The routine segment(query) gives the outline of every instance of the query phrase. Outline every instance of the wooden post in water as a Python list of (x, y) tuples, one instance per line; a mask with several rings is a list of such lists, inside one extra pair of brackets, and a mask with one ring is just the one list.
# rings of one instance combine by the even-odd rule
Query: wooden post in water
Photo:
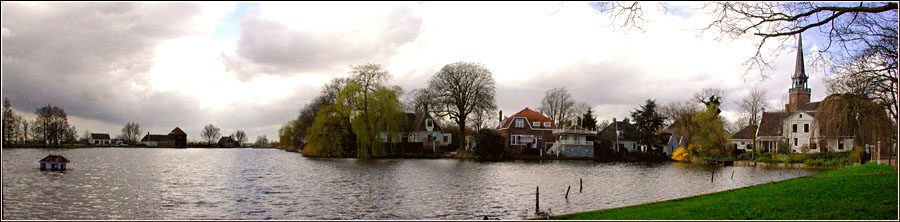
[(583, 181), (581, 177), (579, 180), (579, 193), (582, 193), (583, 187)]
[(569, 185), (566, 192), (565, 197), (565, 199), (568, 199), (568, 195), (571, 188), (571, 185)]
[(536, 189), (536, 193), (535, 210), (536, 215), (539, 211), (539, 186), (537, 186)]
[(714, 179), (714, 171), (715, 173), (714, 169), (712, 172), (711, 170), (711, 183), (713, 183)]
[(731, 179), (733, 179), (734, 171), (734, 169), (731, 175)]

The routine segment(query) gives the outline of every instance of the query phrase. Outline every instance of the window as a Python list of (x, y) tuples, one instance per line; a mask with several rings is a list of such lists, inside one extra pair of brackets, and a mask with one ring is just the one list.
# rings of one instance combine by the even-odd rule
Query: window
[(800, 115), (799, 113), (799, 118), (803, 118), (801, 113)]
[(432, 119), (427, 119), (426, 122), (426, 126), (428, 127), (432, 127), (433, 122)]
[(741, 145), (745, 145), (745, 141), (741, 141)]
[(538, 136), (538, 140), (541, 140), (542, 138), (542, 136)]
[(446, 142), (444, 143), (448, 142), (448, 137), (450, 136), (445, 135), (443, 138), (443, 142)]
[(623, 132), (621, 131), (617, 131), (617, 134), (618, 138), (623, 138)]
[(544, 122), (544, 127), (551, 127), (551, 122)]
[(798, 146), (798, 138), (794, 138), (794, 146)]
[(839, 150), (843, 150), (844, 149), (844, 145), (843, 140), (840, 140), (839, 138), (838, 143), (838, 148)]
[(519, 128), (523, 128), (524, 126), (524, 121), (520, 119), (518, 119), (514, 122), (516, 123), (516, 127)]
[(792, 124), (792, 132), (796, 133), (797, 131), (797, 124)]
[(520, 135), (513, 135), (511, 138), (511, 145), (516, 145), (520, 144), (519, 139), (520, 139)]
[(809, 132), (809, 124), (804, 124), (804, 132), (807, 133)]
[(540, 127), (540, 122), (533, 122), (533, 127)]

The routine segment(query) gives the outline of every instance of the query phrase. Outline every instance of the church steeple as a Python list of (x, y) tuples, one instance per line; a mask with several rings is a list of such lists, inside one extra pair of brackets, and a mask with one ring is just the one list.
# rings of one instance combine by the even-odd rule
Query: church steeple
[(808, 77), (805, 72), (805, 67), (803, 58), (802, 35), (798, 35), (798, 44), (797, 55), (794, 73), (791, 78), (793, 83), (791, 89), (789, 89), (789, 104), (785, 104), (788, 112), (798, 111), (802, 105), (810, 102), (810, 98), (811, 90), (808, 88), (807, 83)]
[(803, 58), (802, 34), (798, 34), (798, 45), (796, 61), (794, 73), (792, 76), (793, 86), (792, 88), (797, 89), (807, 89), (807, 81), (808, 77), (805, 73), (805, 66)]

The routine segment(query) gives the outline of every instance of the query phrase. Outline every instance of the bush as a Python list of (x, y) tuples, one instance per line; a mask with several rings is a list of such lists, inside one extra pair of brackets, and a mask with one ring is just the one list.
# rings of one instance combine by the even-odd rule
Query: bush
[(789, 156), (790, 160), (790, 163), (802, 163), (806, 160), (808, 159), (806, 154), (793, 154)]
[(758, 157), (757, 162), (772, 163), (777, 162), (772, 159), (768, 157), (764, 156), (759, 158)]
[(737, 155), (737, 159), (740, 160), (749, 160), (751, 156), (751, 154), (749, 153), (744, 153)]
[(505, 152), (504, 147), (504, 139), (501, 134), (494, 130), (485, 128), (478, 131), (475, 136), (476, 138), (475, 152), (479, 160), (500, 160)]

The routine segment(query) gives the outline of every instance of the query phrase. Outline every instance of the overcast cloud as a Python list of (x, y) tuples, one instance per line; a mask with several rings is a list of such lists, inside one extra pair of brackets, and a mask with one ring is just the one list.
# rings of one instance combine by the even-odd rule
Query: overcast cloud
[[(64, 108), (80, 134), (86, 130), (117, 135), (124, 124), (135, 120), (152, 133), (165, 133), (178, 125), (194, 140), (199, 139), (200, 129), (209, 122), (220, 127), (224, 135), (244, 129), (252, 141), (258, 134), (277, 140), (277, 127), (297, 116), (299, 108), (319, 93), (321, 86), (332, 78), (345, 76), (350, 65), (368, 62), (383, 64), (394, 76), (391, 82), (408, 90), (425, 87), (428, 79), (444, 65), (459, 61), (480, 62), (492, 71), (497, 82), (497, 106), (509, 115), (526, 107), (537, 108), (546, 89), (567, 86), (575, 99), (592, 105), (599, 119), (623, 118), (646, 99), (655, 99), (659, 104), (687, 100), (700, 88), (715, 87), (725, 90), (724, 115), (733, 120), (737, 117), (735, 101), (745, 96), (755, 84), (769, 91), (767, 97), (772, 107), (785, 103), (796, 48), (785, 47), (765, 82), (757, 75), (742, 76), (742, 64), (755, 50), (751, 41), (716, 42), (712, 33), (701, 37), (693, 29), (710, 21), (704, 15), (682, 12), (677, 15), (649, 12), (645, 32), (624, 33), (604, 26), (610, 22), (585, 3), (531, 2), (477, 3), (415, 2), (295, 3), (268, 2), (257, 4), (216, 3), (135, 3), (3, 2), (2, 7), (2, 96), (10, 99), (17, 113), (31, 118), (35, 109), (48, 103)], [(807, 67), (814, 102), (825, 97), (822, 71)], [(813, 37), (804, 37), (805, 53), (822, 45)], [(220, 36), (218, 29), (238, 29), (234, 36)], [(237, 16), (236, 22), (227, 22), (229, 16)]]

